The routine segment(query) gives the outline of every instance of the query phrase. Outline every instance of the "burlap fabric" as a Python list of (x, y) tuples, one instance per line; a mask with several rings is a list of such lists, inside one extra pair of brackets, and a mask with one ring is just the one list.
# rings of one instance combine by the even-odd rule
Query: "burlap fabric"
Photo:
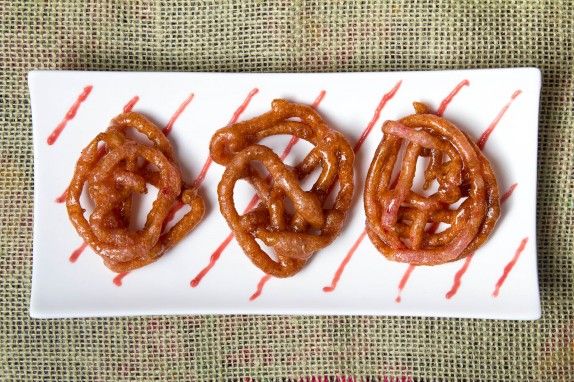
[[(1, 149), (0, 176), (0, 381), (225, 380), (242, 380), (344, 378), (411, 381), (438, 380), (498, 381), (507, 380), (574, 380), (574, 231), (573, 227), (574, 159), (573, 75), (574, 71), (574, 7), (571, 1), (386, 1), (384, 5), (374, 1), (272, 1), (201, 2), (175, 1), (77, 2), (3, 1), (0, 5), (0, 109)], [(185, 71), (373, 71), (509, 67), (534, 66), (542, 68), (543, 76), (539, 139), (538, 244), (543, 317), (537, 322), (358, 317), (295, 317), (209, 316), (64, 320), (31, 320), (28, 314), (32, 261), (33, 161), (30, 110), (26, 74), (30, 69)]]

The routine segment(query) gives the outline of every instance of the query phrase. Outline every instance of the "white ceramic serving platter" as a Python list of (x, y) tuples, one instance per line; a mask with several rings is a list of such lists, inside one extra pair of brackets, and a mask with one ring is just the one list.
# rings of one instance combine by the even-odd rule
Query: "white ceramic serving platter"
[[(39, 318), (173, 314), (240, 314), (400, 315), (507, 319), (536, 319), (540, 317), (535, 226), (538, 107), (541, 82), (539, 69), (530, 68), (420, 72), (292, 74), (76, 72), (36, 71), (29, 74), (34, 136), (35, 180), (33, 278), (30, 315)], [(121, 277), (108, 270), (88, 246), (73, 263), (69, 256), (83, 243), (68, 220), (65, 205), (54, 201), (67, 187), (82, 148), (128, 104), (163, 127), (171, 123), (171, 138), (187, 180), (196, 178), (208, 156), (208, 144), (213, 133), (233, 119), (245, 120), (267, 111), (275, 97), (310, 104), (316, 102), (319, 113), (354, 145), (365, 130), (372, 126), (356, 156), (356, 195), (347, 223), (336, 241), (316, 255), (300, 273), (288, 279), (268, 278), (248, 260), (237, 243), (231, 240), (217, 261), (194, 288), (189, 283), (209, 264), (211, 256), (230, 231), (217, 206), (216, 188), (224, 169), (215, 162), (209, 167), (200, 189), (208, 207), (205, 217), (196, 229), (158, 261)], [(408, 264), (390, 262), (380, 255), (366, 236), (359, 242), (351, 256), (347, 256), (364, 229), (363, 186), (369, 164), (382, 135), (381, 123), (413, 113), (412, 101), (424, 101), (434, 110), (447, 106), (444, 115), (477, 140), (489, 126), (493, 129), (483, 149), (496, 171), (501, 194), (515, 185), (513, 193), (502, 206), (502, 216), (491, 239), (471, 258), (439, 266), (409, 268)], [(303, 157), (311, 145), (299, 141), (285, 160), (292, 165)], [(254, 193), (246, 184), (236, 188), (238, 209), (242, 209)], [(279, 137), (264, 142), (280, 154), (290, 137)], [(49, 145), (49, 137), (58, 126), (62, 133)], [(332, 282), (337, 270), (342, 269), (338, 282)], [(141, 203), (149, 208), (149, 197)]]

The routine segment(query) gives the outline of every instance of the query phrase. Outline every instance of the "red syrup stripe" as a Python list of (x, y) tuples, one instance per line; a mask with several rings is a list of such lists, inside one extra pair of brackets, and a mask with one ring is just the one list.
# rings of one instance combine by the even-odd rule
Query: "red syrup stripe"
[[(228, 124), (228, 126), (235, 123), (248, 106), (252, 98), (259, 92), (259, 88), (253, 88), (248, 94), (242, 103), (234, 112)], [(191, 101), (194, 97), (193, 92), (180, 106), (176, 111), (164, 129), (164, 134), (167, 134), (171, 131), (171, 127), (179, 115)], [(212, 162), (211, 158), (208, 157), (200, 173), (193, 182), (193, 187), (198, 188), (203, 181)], [(167, 216), (162, 229), (174, 218), (176, 213), (185, 205), (181, 202), (177, 202), (170, 211)], [(120, 286), (122, 285), (122, 279), (130, 272), (125, 272), (117, 275), (113, 281), (115, 285)], [(165, 131), (167, 128), (167, 133)]]
[(512, 94), (511, 98), (503, 107), (495, 118), (483, 133), (477, 142), (478, 147), (482, 150), (490, 136), (498, 124), (513, 102), (522, 92), (522, 91), (518, 89)]
[(470, 86), (470, 83), (468, 79), (464, 79), (456, 85), (454, 89), (447, 95), (440, 104), (439, 107), (436, 112), (436, 115), (441, 116), (443, 115), (446, 110), (446, 109), (453, 99), (459, 92), (464, 86)]
[(271, 275), (265, 274), (260, 280), (257, 285), (257, 288), (255, 292), (250, 296), (249, 301), (253, 301), (258, 298), (261, 294), (265, 285), (272, 277)]
[(331, 281), (331, 285), (323, 287), (323, 292), (330, 292), (334, 291), (341, 277), (344, 270), (358, 247), (367, 234), (366, 228), (363, 230), (355, 242), (352, 246), (343, 260), (340, 264)]
[[(481, 135), (477, 142), (477, 146), (482, 150), (489, 139), (490, 136), (512, 103), (522, 92), (522, 91), (518, 89), (513, 92), (510, 100), (504, 105), (495, 118)], [(449, 292), (444, 296), (448, 299), (452, 298), (456, 293), (460, 285), (462, 277), (467, 270), (471, 259), (466, 259), (461, 268), (456, 272), (453, 286)], [(408, 278), (412, 272), (414, 266), (409, 265), (403, 277), (407, 276), (407, 282)], [(399, 286), (398, 297), (399, 297), (406, 284), (406, 281), (401, 289)], [(511, 190), (509, 196), (513, 193)], [(475, 254), (467, 256), (471, 257)]]
[[(124, 113), (129, 112), (132, 110), (135, 105), (139, 100), (139, 96), (136, 95), (131, 99), (126, 104), (122, 109)], [(56, 203), (63, 203), (66, 201), (68, 188), (66, 188), (62, 194), (58, 196), (55, 200)]]
[(523, 238), (512, 259), (505, 266), (502, 274), (496, 283), (495, 288), (492, 294), (493, 297), (498, 297), (501, 288), (510, 273), (524, 250), (528, 241), (528, 237)]
[(122, 286), (122, 282), (124, 277), (130, 273), (128, 272), (120, 272), (122, 273), (118, 273), (113, 279), (113, 283), (117, 286), (119, 287)]
[[(209, 262), (190, 282), (190, 286), (193, 288), (197, 287), (202, 280), (215, 265), (223, 252), (232, 240), (235, 237), (231, 231), (211, 255)], [(281, 154), (281, 159), (284, 160), (298, 140), (298, 137), (292, 137), (291, 139)], [(256, 206), (259, 199), (256, 193), (250, 201), (244, 211), (244, 214)], [(323, 89), (312, 104), (313, 108), (317, 108), (324, 97), (326, 93)], [(229, 124), (235, 123), (235, 121)]]
[(64, 117), (61, 121), (47, 138), (47, 145), (53, 145), (56, 141), (68, 123), (74, 118), (82, 103), (87, 99), (93, 88), (92, 84), (84, 87), (82, 92), (76, 99), (67, 112)]
[(71, 263), (75, 263), (79, 257), (86, 248), (87, 247), (87, 243), (85, 242), (83, 242), (80, 246), (73, 251), (69, 257), (69, 260)]
[[(474, 255), (474, 253), (465, 258), (465, 261), (461, 267), (455, 274), (452, 287), (445, 295), (445, 299), (451, 299), (458, 291), (461, 285), (462, 279), (467, 270)], [(518, 184), (514, 182), (514, 184), (510, 186), (508, 190), (501, 196), (500, 201), (501, 205), (507, 201), (514, 191)]]
[(395, 302), (400, 303), (401, 301), (401, 293), (409, 279), (411, 274), (415, 267), (414, 265), (409, 265), (407, 269), (400, 280), (398, 288), (399, 292), (395, 298)]
[(379, 119), (382, 111), (385, 106), (389, 100), (393, 98), (399, 89), (402, 83), (400, 79), (390, 91), (383, 95), (375, 111), (371, 120), (365, 128), (356, 143), (353, 149), (356, 153), (360, 149), (362, 145), (372, 130), (372, 129)]
[(68, 188), (66, 188), (62, 194), (58, 196), (55, 200), (56, 203), (60, 204), (65, 202), (67, 198)]
[(123, 107), (123, 112), (126, 113), (132, 111), (133, 108), (139, 100), (139, 96), (136, 95)]
[(163, 133), (167, 136), (172, 130), (175, 123), (179, 117), (185, 110), (189, 104), (190, 104), (194, 97), (194, 93), (191, 93), (179, 106), (163, 129)]

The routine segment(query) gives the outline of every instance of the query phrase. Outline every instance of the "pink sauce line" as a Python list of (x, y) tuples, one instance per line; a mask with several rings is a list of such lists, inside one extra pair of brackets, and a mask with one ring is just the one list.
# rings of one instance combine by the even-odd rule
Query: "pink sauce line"
[(398, 293), (395, 299), (395, 302), (400, 303), (401, 301), (401, 294), (409, 279), (411, 274), (415, 268), (415, 265), (413, 265), (409, 264), (399, 283), (398, 288)]
[(323, 287), (323, 292), (330, 292), (334, 291), (347, 265), (351, 259), (356, 250), (367, 234), (366, 228), (363, 230), (355, 242), (352, 246), (343, 260), (336, 271), (331, 282), (331, 285)]
[(120, 272), (122, 273), (118, 273), (113, 279), (113, 282), (116, 286), (121, 287), (122, 285), (123, 278), (129, 274), (131, 272)]
[[(229, 126), (237, 122), (237, 121), (241, 115), (246, 109), (254, 96), (259, 92), (259, 88), (253, 88), (248, 94), (240, 106), (236, 109), (228, 123), (227, 126)], [(212, 160), (209, 154), (205, 161), (199, 174), (193, 182), (192, 185), (193, 188), (198, 188), (204, 180), (210, 167), (212, 163)]]
[(446, 109), (450, 103), (453, 99), (464, 86), (469, 86), (470, 84), (469, 79), (465, 79), (458, 83), (455, 87), (443, 100), (440, 104), (439, 107), (436, 112), (436, 115), (441, 116), (443, 115)]
[(259, 282), (258, 282), (256, 291), (249, 297), (249, 301), (253, 301), (258, 298), (261, 294), (265, 285), (272, 277), (271, 275), (267, 274), (263, 275)]
[(451, 299), (458, 291), (460, 287), (462, 278), (465, 273), (467, 270), (472, 259), (474, 255), (474, 252), (466, 257), (464, 262), (462, 266), (455, 274), (452, 287), (451, 288), (445, 295), (446, 300), (447, 299)]
[(123, 112), (126, 113), (131, 112), (136, 103), (138, 102), (140, 98), (136, 95), (125, 104), (123, 108)]
[(498, 297), (501, 288), (509, 274), (512, 270), (519, 258), (521, 254), (524, 250), (528, 241), (528, 237), (523, 238), (512, 259), (505, 266), (502, 274), (496, 283), (495, 288), (492, 294), (493, 297)]
[(495, 118), (491, 123), (485, 130), (480, 137), (477, 142), (478, 147), (482, 150), (490, 136), (498, 124), (501, 119), (507, 111), (513, 102), (522, 92), (521, 90), (516, 90), (512, 95), (510, 100), (506, 103)]
[(53, 145), (56, 141), (62, 132), (65, 128), (68, 122), (70, 122), (75, 116), (82, 103), (87, 99), (93, 88), (92, 84), (87, 86), (85, 86), (82, 92), (71, 106), (64, 117), (48, 137), (47, 140), (48, 145)]
[(77, 248), (73, 251), (69, 257), (69, 261), (72, 263), (75, 263), (82, 253), (86, 248), (87, 247), (87, 243), (86, 242), (82, 242), (82, 244)]
[(60, 204), (65, 202), (67, 197), (68, 189), (67, 187), (62, 194), (58, 196), (55, 200), (55, 202)]
[[(215, 251), (211, 254), (209, 263), (190, 281), (190, 286), (196, 288), (202, 280), (215, 265), (226, 248), (230, 244), (234, 237), (233, 233), (229, 233), (226, 237), (220, 244)], [(289, 154), (293, 147), (298, 141), (298, 137), (292, 137), (280, 156), (282, 160)], [(244, 211), (244, 214), (256, 206), (259, 200), (257, 194), (254, 194)], [(317, 108), (324, 97), (326, 93), (325, 90), (321, 90), (321, 91), (311, 106)]]
[(393, 98), (399, 89), (402, 83), (400, 79), (390, 91), (383, 95), (375, 111), (371, 120), (363, 131), (361, 135), (357, 141), (353, 149), (356, 153), (360, 149), (362, 145), (370, 133), (372, 129), (379, 119), (382, 111), (388, 101)]
[(229, 126), (237, 122), (237, 121), (241, 115), (246, 109), (254, 96), (259, 92), (259, 88), (253, 88), (248, 94), (244, 101), (243, 102), (236, 110), (228, 123), (228, 127)]
[(519, 183), (513, 183), (509, 188), (500, 198), (500, 203), (502, 204), (506, 202), (513, 193), (518, 184)]
[(172, 116), (162, 131), (166, 136), (171, 132), (174, 125), (177, 120), (194, 98), (194, 94), (190, 93), (188, 97), (181, 103)]
[(227, 237), (220, 244), (210, 257), (208, 265), (203, 268), (190, 282), (190, 286), (194, 288), (197, 287), (202, 280), (207, 274), (215, 265), (218, 260), (225, 249), (232, 240), (234, 236), (233, 233), (229, 233)]

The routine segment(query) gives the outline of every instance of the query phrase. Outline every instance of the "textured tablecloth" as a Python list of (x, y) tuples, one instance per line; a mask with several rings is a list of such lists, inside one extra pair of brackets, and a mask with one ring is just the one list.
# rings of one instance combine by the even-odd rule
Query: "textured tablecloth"
[[(386, 1), (238, 1), (234, 2), (140, 1), (105, 1), (86, 2), (0, 1), (0, 314), (0, 381), (220, 380), (224, 378), (242, 380), (333, 378), (412, 381), (440, 379), (478, 381), (574, 380), (574, 207), (574, 118), (573, 114), (574, 68), (574, 7), (571, 1)], [(538, 243), (540, 282), (543, 314), (541, 321), (525, 322), (419, 318), (352, 317), (205, 316), (58, 320), (33, 320), (28, 317), (32, 263), (33, 160), (31, 119), (26, 74), (32, 69), (188, 71), (380, 71), (510, 67), (533, 66), (543, 69), (539, 140)]]

